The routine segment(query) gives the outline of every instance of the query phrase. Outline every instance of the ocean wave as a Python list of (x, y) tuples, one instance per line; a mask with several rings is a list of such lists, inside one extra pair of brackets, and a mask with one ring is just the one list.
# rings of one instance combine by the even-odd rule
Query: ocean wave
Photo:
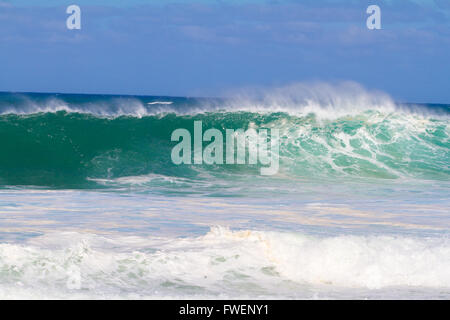
[[(305, 177), (309, 179), (351, 177), (393, 179), (406, 178), (440, 180), (448, 180), (450, 176), (450, 106), (396, 104), (385, 94), (368, 91), (353, 82), (338, 85), (318, 84), (313, 85), (299, 84), (250, 94), (250, 89), (227, 99), (204, 99), (170, 98), (171, 104), (160, 105), (170, 99), (162, 97), (129, 97), (78, 95), (0, 94), (0, 152), (0, 185), (30, 185), (64, 187), (104, 186), (126, 184), (128, 177), (148, 177), (152, 175), (182, 178), (201, 178), (200, 172), (216, 179), (221, 174), (233, 179), (240, 175), (254, 175), (259, 173), (257, 166), (174, 165), (170, 157), (174, 142), (170, 141), (171, 133), (178, 128), (184, 128), (193, 133), (193, 121), (203, 121), (204, 130), (214, 128), (224, 131), (228, 129), (279, 129), (280, 167), (277, 177)], [(149, 182), (162, 180), (134, 178), (134, 184), (145, 185), (144, 180)]]
[(320, 237), (301, 234), (245, 230), (234, 231), (221, 227), (214, 227), (204, 236), (187, 238), (129, 237), (106, 237), (75, 233), (53, 233), (29, 240), (24, 244), (0, 244), (0, 294), (1, 298), (40, 297), (86, 297), (97, 298), (114, 297), (127, 298), (190, 297), (221, 298), (251, 295), (252, 297), (299, 298), (342, 297), (375, 298), (381, 289), (384, 297), (426, 297), (428, 289), (439, 289), (441, 297), (450, 295), (450, 241), (446, 238), (423, 238), (376, 236), (336, 236)]
[[(0, 185), (78, 186), (100, 184), (104, 185), (122, 183), (133, 177), (148, 177), (152, 175), (202, 180), (206, 171), (212, 178), (226, 175), (229, 180), (242, 174), (251, 176), (259, 174), (258, 165), (175, 165), (171, 160), (171, 152), (176, 142), (170, 141), (171, 134), (175, 129), (184, 128), (193, 133), (193, 121), (203, 121), (204, 129), (215, 128), (223, 131), (227, 128), (279, 129), (280, 162), (277, 177), (331, 178), (352, 177), (388, 179), (409, 178), (439, 180), (448, 180), (450, 175), (450, 129), (448, 120), (425, 118), (411, 114), (387, 114), (371, 110), (333, 120), (318, 119), (313, 115), (299, 117), (281, 113), (264, 114), (239, 112), (199, 114), (194, 116), (169, 114), (162, 116), (149, 116), (141, 118), (125, 117), (111, 119), (82, 114), (61, 112), (26, 115), (0, 115), (1, 152), (0, 165)], [(143, 186), (143, 178), (133, 179)]]

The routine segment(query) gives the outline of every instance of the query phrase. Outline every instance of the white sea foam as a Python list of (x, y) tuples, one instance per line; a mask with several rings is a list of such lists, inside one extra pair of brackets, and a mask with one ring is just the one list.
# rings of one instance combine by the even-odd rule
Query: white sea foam
[(157, 104), (164, 105), (169, 105), (174, 103), (170, 101), (155, 101), (153, 102), (146, 103), (149, 105), (159, 105)]
[(96, 182), (103, 185), (137, 185), (148, 184), (154, 182), (158, 183), (181, 184), (189, 183), (190, 181), (189, 179), (181, 177), (169, 176), (158, 174), (145, 174), (147, 175), (133, 176), (127, 176), (118, 178), (110, 179), (88, 178), (87, 180)]
[(206, 235), (194, 238), (120, 237), (106, 237), (75, 233), (60, 233), (50, 234), (31, 240), (24, 244), (0, 244), (0, 298), (51, 298), (55, 297), (70, 298), (86, 297), (97, 298), (113, 297), (124, 298), (156, 298), (179, 297), (228, 298), (233, 297), (350, 297), (368, 298), (385, 297), (429, 297), (430, 292), (450, 298), (450, 241), (446, 238), (418, 238), (375, 236), (356, 236), (314, 237), (302, 234), (241, 230), (235, 231), (220, 227), (214, 227)]

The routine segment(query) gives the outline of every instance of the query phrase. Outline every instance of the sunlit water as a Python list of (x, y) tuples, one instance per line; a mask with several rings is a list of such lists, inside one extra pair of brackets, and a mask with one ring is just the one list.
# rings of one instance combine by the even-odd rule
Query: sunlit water
[[(396, 105), (387, 98), (360, 92), (345, 95), (345, 87), (334, 91), (324, 87), (307, 99), (292, 98), (285, 89), (259, 102), (156, 97), (77, 96), (0, 94), (0, 298), (271, 298), (337, 299), (342, 298), (398, 298), (405, 299), (450, 298), (450, 135), (448, 106), (425, 105), (415, 106)], [(257, 128), (279, 128), (280, 161), (278, 174), (261, 177), (258, 166), (208, 165), (175, 165), (169, 156), (175, 143), (169, 140), (174, 129), (185, 128), (192, 133), (194, 121), (201, 121), (206, 128)], [(304, 94), (312, 94), (304, 88), (293, 88)]]

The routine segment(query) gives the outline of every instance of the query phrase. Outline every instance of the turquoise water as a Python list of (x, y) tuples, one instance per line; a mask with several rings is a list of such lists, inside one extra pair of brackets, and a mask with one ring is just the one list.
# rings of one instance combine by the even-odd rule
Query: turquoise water
[[(239, 98), (222, 99), (1, 93), (0, 101), (0, 297), (135, 298), (199, 297), (204, 298), (249, 297), (272, 298), (450, 298), (449, 192), (450, 188), (450, 105), (398, 104), (387, 98), (360, 92), (356, 95), (282, 96), (278, 94), (261, 99)], [(194, 121), (202, 121), (204, 130), (215, 127), (225, 134), (226, 129), (279, 129), (279, 171), (273, 176), (260, 176), (260, 165), (175, 165), (171, 160), (171, 150), (177, 143), (169, 139), (175, 129), (184, 128), (193, 134)]]

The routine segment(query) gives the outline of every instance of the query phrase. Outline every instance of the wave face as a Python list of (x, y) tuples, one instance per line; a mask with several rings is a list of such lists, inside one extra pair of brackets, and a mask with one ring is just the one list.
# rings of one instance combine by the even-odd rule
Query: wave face
[(353, 236), (315, 237), (299, 233), (285, 233), (243, 230), (234, 232), (222, 227), (214, 227), (205, 236), (184, 238), (128, 237), (113, 238), (75, 233), (52, 233), (30, 240), (25, 244), (0, 244), (0, 298), (181, 298), (185, 297), (208, 298), (362, 298), (412, 298), (435, 297), (444, 298), (450, 296), (450, 244), (448, 239), (435, 239), (382, 236)]
[(243, 175), (253, 176), (260, 173), (256, 165), (174, 165), (171, 160), (171, 150), (178, 143), (169, 141), (174, 129), (185, 128), (193, 134), (193, 121), (202, 120), (204, 129), (217, 128), (225, 134), (225, 129), (276, 128), (280, 129), (280, 168), (277, 178), (334, 179), (349, 178), (450, 180), (450, 175), (450, 107), (445, 105), (396, 105), (387, 98), (359, 91), (340, 95), (327, 87), (305, 92), (305, 88), (297, 88), (302, 94), (302, 99), (289, 97), (294, 88), (261, 98), (201, 99), (157, 97), (135, 97), (31, 94), (0, 94), (0, 185), (28, 185), (58, 187), (92, 187), (133, 182), (154, 181), (164, 182), (168, 179), (191, 179), (198, 181), (206, 177), (225, 177), (230, 180)]

